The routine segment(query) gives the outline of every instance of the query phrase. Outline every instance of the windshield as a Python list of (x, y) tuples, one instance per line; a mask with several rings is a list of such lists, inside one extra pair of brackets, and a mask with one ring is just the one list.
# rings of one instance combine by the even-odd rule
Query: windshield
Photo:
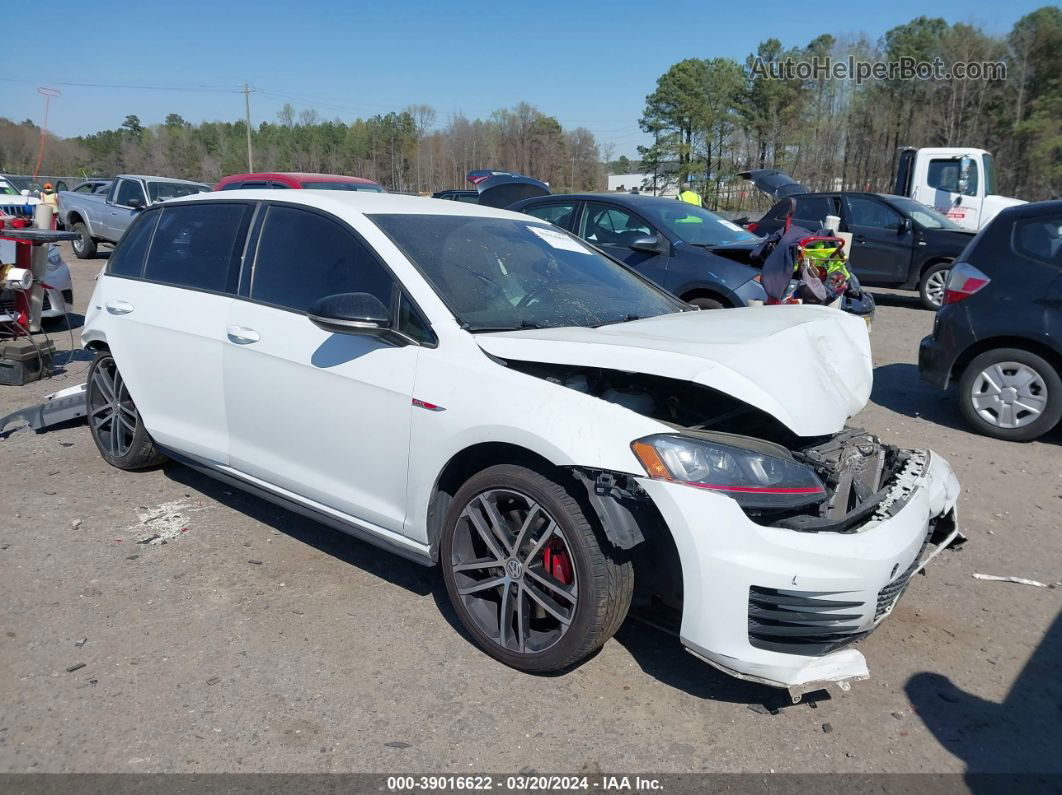
[(5, 195), (19, 195), (19, 191), (15, 189), (12, 185), (5, 180), (0, 178), (0, 194)]
[(472, 332), (570, 326), (585, 327), (603, 325), (682, 311), (686, 305), (567, 233), (546, 224), (477, 216), (387, 214), (369, 216), (415, 265), (463, 325)]
[(924, 228), (935, 229), (960, 230), (964, 229), (935, 210), (924, 205), (914, 200), (902, 197), (890, 197), (889, 199), (896, 208), (909, 215)]
[(181, 183), (153, 181), (147, 183), (151, 203), (167, 199), (192, 195), (202, 192), (209, 192), (210, 188), (204, 185), (188, 183)]
[(646, 207), (648, 217), (681, 240), (692, 245), (711, 246), (758, 240), (756, 236), (743, 229), (739, 226), (708, 211), (684, 202), (674, 201), (674, 207), (662, 206), (656, 203), (651, 207)]
[(303, 189), (325, 190), (366, 191), (371, 192), (384, 192), (381, 186), (371, 184), (331, 181), (301, 182)]

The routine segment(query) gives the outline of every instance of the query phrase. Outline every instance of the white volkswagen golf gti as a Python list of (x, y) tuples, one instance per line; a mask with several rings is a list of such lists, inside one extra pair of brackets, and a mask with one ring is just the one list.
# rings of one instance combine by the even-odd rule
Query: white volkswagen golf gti
[(802, 692), (867, 676), (865, 657), (854, 648), (892, 609), (914, 572), (957, 537), (957, 482), (945, 460), (931, 451), (898, 449), (844, 423), (868, 400), (872, 379), (869, 340), (863, 320), (824, 307), (792, 306), (698, 312), (573, 236), (528, 216), (455, 202), (381, 194), (298, 191), (232, 191), (172, 201), (143, 212), (109, 259), (89, 307), (82, 341), (95, 352), (87, 393), (91, 433), (105, 461), (124, 470), (147, 467), (171, 458), (418, 562), (440, 566), (458, 617), (485, 651), (509, 666), (536, 672), (563, 670), (597, 651), (633, 609), (673, 625), (686, 649), (728, 674)]

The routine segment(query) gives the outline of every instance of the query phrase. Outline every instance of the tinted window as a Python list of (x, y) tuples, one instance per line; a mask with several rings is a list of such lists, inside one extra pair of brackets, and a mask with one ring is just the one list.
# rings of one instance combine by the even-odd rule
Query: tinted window
[(90, 183), (84, 183), (74, 188), (73, 192), (90, 193), (94, 191), (96, 186)]
[(115, 203), (124, 206), (131, 206), (131, 201), (138, 200), (142, 206), (146, 204), (143, 190), (138, 182), (131, 180), (121, 180), (116, 194)]
[(369, 216), (416, 266), (455, 315), (471, 331), (568, 326), (593, 326), (680, 311), (684, 304), (567, 233), (545, 223), (475, 216), (398, 214)]
[(251, 208), (245, 204), (209, 202), (163, 209), (150, 249), (144, 277), (155, 281), (178, 286), (217, 292), (234, 292), (238, 269)]
[(330, 181), (309, 181), (301, 183), (303, 189), (322, 190), (363, 191), (372, 192), (383, 192), (382, 188), (376, 185), (361, 183), (342, 182)]
[(108, 260), (107, 267), (107, 272), (115, 275), (140, 277), (143, 271), (145, 255), (157, 222), (161, 212), (155, 211), (143, 214), (130, 226)]
[(202, 192), (209, 192), (210, 189), (204, 185), (167, 182), (159, 182), (153, 181), (148, 183), (148, 189), (152, 202), (173, 198), (193, 195)]
[(796, 199), (797, 208), (793, 219), (801, 226), (816, 231), (824, 225), (826, 216), (831, 214), (835, 214), (831, 200), (827, 197), (808, 197)]
[(1042, 217), (1019, 220), (1015, 223), (1013, 235), (1013, 245), (1016, 252), (1022, 255), (1058, 266), (1062, 266), (1062, 214), (1053, 216)]
[(243, 184), (238, 181), (234, 181), (236, 182), (231, 182), (222, 186), (219, 190), (234, 190), (242, 188)]
[(627, 247), (635, 240), (653, 233), (649, 226), (634, 214), (613, 206), (595, 203), (588, 203), (584, 214), (580, 236), (596, 245), (607, 246)]
[(252, 299), (304, 312), (317, 300), (328, 295), (353, 292), (366, 292), (376, 297), (386, 306), (391, 307), (393, 279), (373, 257), (365, 246), (346, 228), (339, 223), (317, 213), (289, 207), (271, 206), (260, 239), (250, 294)]
[(865, 197), (848, 197), (847, 201), (851, 216), (852, 225), (866, 226), (889, 229), (898, 229), (901, 221), (901, 216), (895, 211), (880, 202)]
[(528, 208), (523, 211), (527, 214), (564, 228), (570, 228), (572, 216), (574, 212), (575, 203), (555, 203)]
[(403, 294), (399, 303), (399, 311), (398, 330), (417, 341), (425, 343), (435, 343), (435, 337), (428, 324), (407, 296)]

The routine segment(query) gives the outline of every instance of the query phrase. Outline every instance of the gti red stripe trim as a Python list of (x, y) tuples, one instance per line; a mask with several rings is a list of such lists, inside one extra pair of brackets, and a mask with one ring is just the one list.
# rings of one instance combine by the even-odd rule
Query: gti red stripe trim
[(441, 406), (415, 398), (412, 398), (412, 406), (423, 408), (432, 411), (443, 411), (446, 409)]
[(698, 488), (713, 490), (746, 493), (769, 494), (815, 494), (824, 493), (823, 487), (800, 487), (790, 488), (756, 487), (727, 486), (715, 484), (708, 484), (688, 482), (683, 483)]

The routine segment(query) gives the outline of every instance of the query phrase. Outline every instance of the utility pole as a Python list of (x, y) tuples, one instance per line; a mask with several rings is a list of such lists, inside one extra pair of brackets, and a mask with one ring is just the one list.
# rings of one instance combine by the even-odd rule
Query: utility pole
[(242, 93), (245, 95), (245, 114), (246, 130), (247, 152), (247, 165), (248, 173), (253, 173), (252, 141), (251, 132), (250, 109), (249, 96), (252, 91), (245, 82)]

